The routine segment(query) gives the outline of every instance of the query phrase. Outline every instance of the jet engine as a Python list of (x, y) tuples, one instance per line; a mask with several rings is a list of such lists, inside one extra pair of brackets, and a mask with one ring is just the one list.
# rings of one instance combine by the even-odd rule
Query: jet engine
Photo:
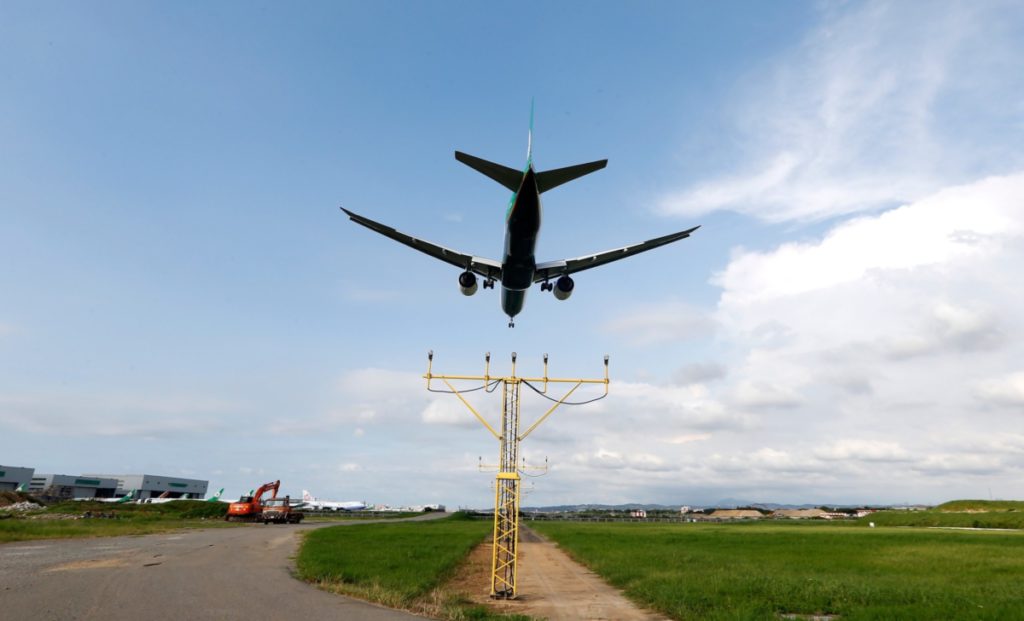
[(460, 290), (464, 296), (471, 296), (476, 293), (478, 287), (476, 276), (469, 271), (461, 273), (458, 279)]
[(574, 288), (574, 281), (568, 276), (561, 276), (556, 282), (553, 289), (553, 293), (556, 299), (561, 300), (565, 300), (570, 297)]

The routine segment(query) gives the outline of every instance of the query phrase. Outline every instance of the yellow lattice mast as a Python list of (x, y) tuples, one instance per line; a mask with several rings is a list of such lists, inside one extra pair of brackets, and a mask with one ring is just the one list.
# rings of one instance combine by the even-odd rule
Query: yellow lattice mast
[[(511, 600), (517, 596), (516, 568), (519, 531), (520, 476), (517, 466), (520, 443), (554, 412), (560, 405), (581, 405), (566, 401), (583, 384), (604, 384), (603, 394), (584, 403), (607, 397), (609, 384), (608, 367), (608, 356), (604, 357), (604, 379), (548, 378), (548, 355), (543, 354), (544, 372), (542, 377), (516, 377), (516, 354), (512, 352), (512, 371), (510, 376), (490, 376), (490, 353), (485, 355), (485, 372), (483, 376), (463, 375), (439, 375), (432, 372), (433, 351), (428, 354), (427, 389), (434, 392), (444, 392), (456, 395), (479, 421), (499, 442), (499, 466), (495, 484), (495, 499), (491, 588), (491, 597)], [(503, 406), (499, 433), (469, 402), (463, 393), (479, 390), (492, 393), (500, 383), (502, 390)], [(520, 389), (524, 384), (553, 402), (550, 408), (520, 435)], [(549, 384), (572, 384), (571, 388), (557, 400), (547, 395)], [(459, 389), (451, 382), (482, 382), (481, 386)], [(432, 380), (441, 380), (448, 390), (434, 390)]]

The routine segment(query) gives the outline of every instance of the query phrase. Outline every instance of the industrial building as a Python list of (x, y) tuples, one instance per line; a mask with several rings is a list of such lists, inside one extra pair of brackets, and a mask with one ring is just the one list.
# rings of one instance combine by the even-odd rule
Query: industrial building
[(120, 496), (134, 490), (134, 498), (140, 500), (162, 497), (167, 498), (180, 498), (203, 499), (207, 493), (208, 481), (148, 474), (95, 474), (86, 476), (109, 478), (116, 480), (116, 494)]
[(24, 484), (26, 487), (31, 483), (34, 472), (33, 468), (16, 467), (0, 465), (0, 491), (14, 491)]
[(115, 496), (117, 484), (117, 479), (83, 475), (39, 474), (32, 477), (28, 492), (48, 497), (62, 499), (110, 498)]

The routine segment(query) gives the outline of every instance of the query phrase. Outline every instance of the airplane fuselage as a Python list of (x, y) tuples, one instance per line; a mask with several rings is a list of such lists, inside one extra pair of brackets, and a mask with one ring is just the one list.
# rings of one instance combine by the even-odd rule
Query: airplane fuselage
[(520, 187), (510, 200), (506, 221), (506, 231), (501, 276), (502, 291), (501, 296), (503, 312), (511, 319), (523, 309), (527, 290), (533, 285), (536, 268), (535, 248), (541, 224), (541, 203), (535, 173), (531, 163), (524, 174)]

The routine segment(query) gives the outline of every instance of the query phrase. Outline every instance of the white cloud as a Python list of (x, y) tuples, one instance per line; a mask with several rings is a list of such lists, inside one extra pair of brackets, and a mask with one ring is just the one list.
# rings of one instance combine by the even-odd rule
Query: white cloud
[(435, 399), (430, 401), (422, 411), (421, 418), (424, 423), (435, 425), (445, 425), (463, 427), (483, 427), (470, 410), (454, 396), (449, 395), (447, 399)]
[(698, 384), (720, 379), (726, 376), (727, 370), (725, 366), (717, 363), (689, 363), (679, 368), (673, 375), (673, 379), (676, 383), (684, 385)]
[(996, 405), (1024, 407), (1024, 372), (1017, 372), (998, 378), (979, 381), (976, 386), (975, 395), (981, 400)]
[(736, 172), (725, 172), (715, 179), (698, 181), (660, 201), (664, 212), (693, 216), (722, 208), (773, 221), (820, 218), (875, 209), (917, 199), (947, 185), (979, 176), (979, 170), (1001, 174), (1022, 162), (1018, 146), (1024, 137), (1019, 112), (1006, 102), (1020, 101), (1022, 75), (1010, 68), (1022, 50), (1018, 35), (1007, 24), (1020, 7), (996, 4), (870, 2), (828, 6), (821, 25), (787, 55), (773, 59), (742, 80), (736, 99), (744, 103), (734, 112), (739, 137), (728, 141), (746, 145)]
[(665, 442), (677, 445), (709, 440), (712, 436), (707, 433), (693, 433), (691, 434), (684, 434), (675, 436), (667, 439)]
[(883, 462), (902, 461), (907, 461), (910, 457), (907, 451), (902, 448), (898, 442), (881, 440), (870, 440), (848, 439), (835, 442), (814, 451), (814, 455), (819, 459), (830, 461), (842, 460), (847, 461), (879, 461)]

